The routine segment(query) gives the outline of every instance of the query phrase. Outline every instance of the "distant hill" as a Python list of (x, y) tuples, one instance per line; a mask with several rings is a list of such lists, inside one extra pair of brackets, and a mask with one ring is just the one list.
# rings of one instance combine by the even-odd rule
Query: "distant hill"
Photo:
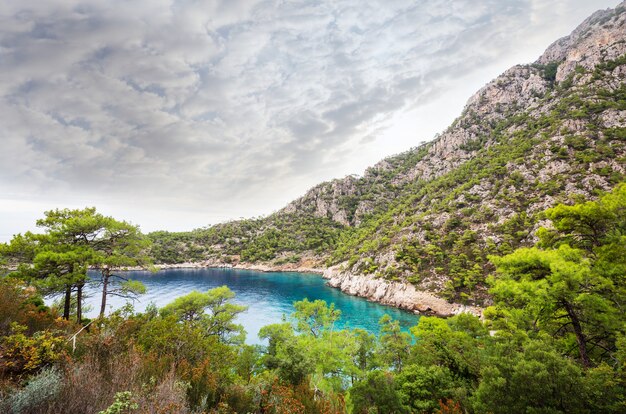
[[(357, 285), (362, 278), (379, 280), (384, 289), (399, 283), (453, 302), (482, 306), (489, 302), (484, 280), (493, 269), (486, 259), (488, 254), (505, 254), (520, 246), (533, 245), (537, 228), (550, 224), (541, 218), (543, 210), (556, 204), (592, 199), (626, 179), (626, 1), (614, 9), (595, 12), (571, 34), (553, 43), (535, 63), (512, 67), (473, 95), (456, 121), (433, 141), (375, 164), (361, 177), (350, 176), (320, 184), (269, 217), (230, 222), (185, 233), (152, 232), (153, 255), (159, 262), (208, 261), (212, 263), (261, 263), (276, 268), (333, 268), (329, 275), (342, 290), (386, 301)], [(412, 303), (387, 301), (396, 305), (413, 308)]]

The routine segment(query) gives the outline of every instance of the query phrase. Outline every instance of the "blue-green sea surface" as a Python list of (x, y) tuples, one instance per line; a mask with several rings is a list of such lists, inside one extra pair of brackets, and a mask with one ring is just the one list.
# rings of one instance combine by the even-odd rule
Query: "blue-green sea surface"
[[(204, 291), (226, 284), (236, 295), (234, 302), (248, 306), (248, 310), (239, 316), (237, 321), (244, 326), (247, 333), (246, 343), (261, 343), (257, 335), (260, 328), (269, 324), (281, 322), (283, 317), (293, 313), (293, 302), (307, 298), (311, 301), (321, 299), (341, 310), (341, 317), (337, 327), (362, 328), (376, 334), (379, 332), (378, 320), (385, 314), (389, 314), (392, 318), (399, 321), (404, 330), (416, 325), (419, 317), (413, 313), (367, 301), (366, 299), (345, 294), (339, 290), (326, 285), (326, 280), (319, 275), (293, 272), (264, 272), (234, 269), (214, 268), (203, 268), (199, 269), (169, 269), (153, 273), (145, 271), (124, 272), (122, 276), (141, 281), (146, 285), (147, 291), (134, 305), (136, 311), (143, 311), (149, 303), (153, 303), (158, 307), (162, 307), (177, 298), (194, 290)], [(88, 288), (89, 297), (86, 303), (92, 307), (86, 316), (95, 317), (99, 310), (100, 298), (98, 286)], [(107, 312), (120, 307), (127, 301), (113, 296), (108, 298)], [(92, 277), (97, 278), (98, 274), (94, 273)]]

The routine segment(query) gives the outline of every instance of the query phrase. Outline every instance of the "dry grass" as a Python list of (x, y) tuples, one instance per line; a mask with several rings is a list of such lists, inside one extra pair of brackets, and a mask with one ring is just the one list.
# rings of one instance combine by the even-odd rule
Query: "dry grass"
[(177, 381), (174, 369), (170, 370), (159, 378), (146, 378), (141, 356), (139, 352), (132, 350), (127, 353), (102, 359), (95, 353), (86, 354), (80, 362), (67, 364), (64, 370), (63, 383), (58, 397), (39, 407), (31, 409), (28, 414), (92, 414), (104, 410), (113, 403), (117, 392), (129, 390), (132, 394), (132, 400), (139, 405), (138, 413), (162, 414), (187, 413), (185, 394), (185, 387)]

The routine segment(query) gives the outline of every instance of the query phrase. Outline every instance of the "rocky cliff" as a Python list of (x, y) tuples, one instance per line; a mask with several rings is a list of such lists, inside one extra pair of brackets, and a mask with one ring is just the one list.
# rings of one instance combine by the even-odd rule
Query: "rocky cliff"
[(347, 271), (332, 267), (324, 270), (323, 277), (327, 279), (330, 286), (337, 288), (348, 294), (367, 298), (373, 301), (427, 315), (434, 315), (446, 317), (462, 313), (471, 313), (480, 317), (482, 309), (478, 307), (452, 303), (427, 291), (419, 290), (411, 284), (401, 282), (384, 280), (370, 275), (366, 276), (358, 274), (354, 275)]

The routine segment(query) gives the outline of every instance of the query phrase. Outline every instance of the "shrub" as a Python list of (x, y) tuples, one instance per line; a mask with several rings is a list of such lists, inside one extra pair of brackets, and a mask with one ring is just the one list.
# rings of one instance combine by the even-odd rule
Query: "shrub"
[(5, 373), (16, 376), (26, 373), (34, 372), (40, 368), (53, 363), (61, 358), (64, 352), (63, 347), (65, 343), (65, 339), (49, 331), (38, 331), (32, 337), (25, 334), (27, 327), (14, 322), (11, 325), (12, 334), (3, 338), (0, 344), (0, 374)]
[(129, 391), (125, 391), (123, 392), (119, 392), (115, 394), (115, 399), (114, 403), (105, 410), (98, 413), (101, 414), (124, 414), (129, 413), (138, 409), (139, 407), (137, 403), (133, 402), (132, 397), (132, 393)]
[(17, 414), (29, 411), (41, 405), (47, 401), (51, 400), (57, 397), (61, 389), (62, 383), (62, 377), (56, 368), (46, 368), (41, 371), (28, 382), (25, 387), (21, 389), (8, 398), (6, 405), (13, 413)]

